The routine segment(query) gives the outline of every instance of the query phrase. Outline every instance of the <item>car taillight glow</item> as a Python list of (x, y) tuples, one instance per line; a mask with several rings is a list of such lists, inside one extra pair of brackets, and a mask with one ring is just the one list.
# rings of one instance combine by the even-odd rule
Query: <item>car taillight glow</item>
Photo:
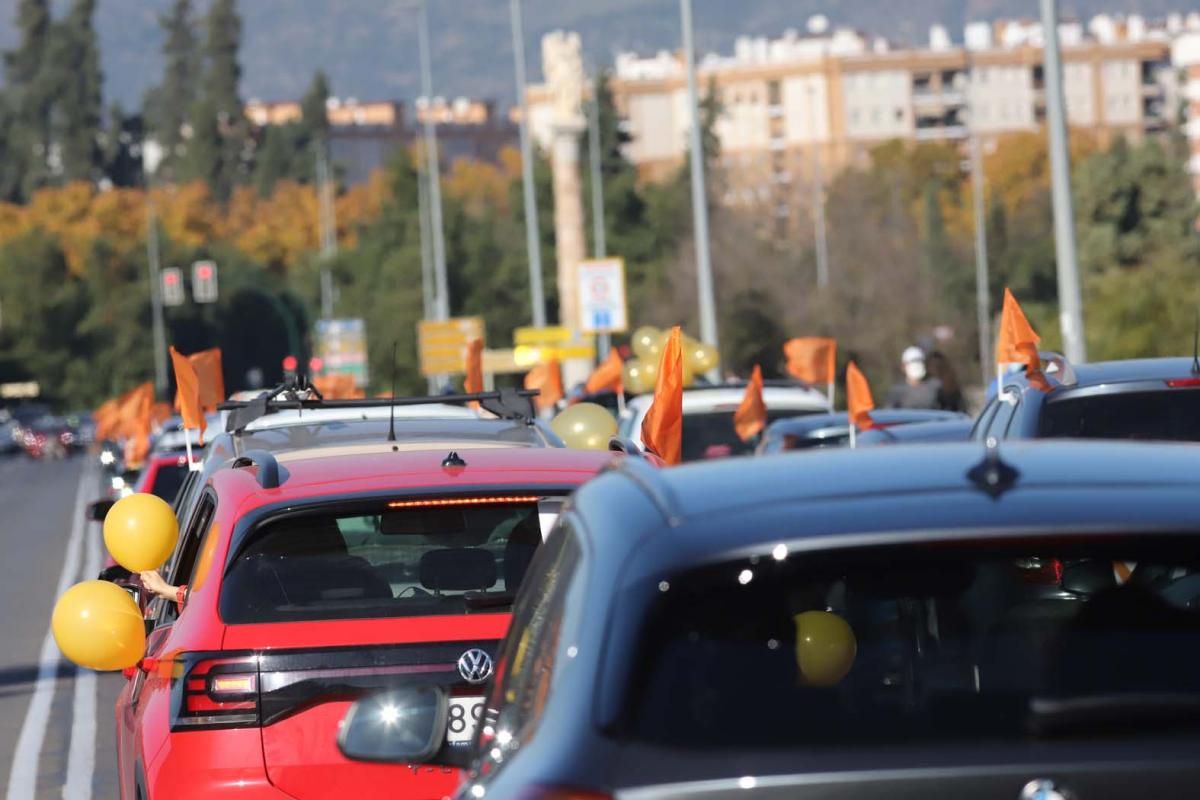
[(1063, 562), (1058, 559), (1047, 559), (1031, 558), (1019, 561), (1018, 566), (1021, 571), (1021, 578), (1029, 583), (1049, 585), (1060, 585), (1063, 577)]
[(255, 726), (259, 724), (260, 716), (257, 663), (253, 656), (240, 656), (233, 658), (217, 657), (192, 660), (184, 676), (172, 680), (173, 713), (172, 730), (184, 730)]
[(541, 498), (537, 496), (492, 496), (488, 497), (446, 498), (388, 502), (388, 507), (393, 509), (410, 508), (482, 505), (507, 504), (529, 504), (539, 502)]
[(1191, 388), (1200, 387), (1200, 377), (1192, 377), (1194, 378), (1171, 379), (1166, 381), (1167, 386), (1170, 388)]

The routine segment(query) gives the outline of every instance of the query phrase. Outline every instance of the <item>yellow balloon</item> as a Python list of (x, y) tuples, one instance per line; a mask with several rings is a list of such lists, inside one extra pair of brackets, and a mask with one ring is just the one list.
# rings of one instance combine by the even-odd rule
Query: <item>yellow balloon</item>
[(642, 394), (652, 391), (654, 387), (654, 377), (657, 372), (657, 365), (640, 359), (630, 359), (623, 364), (623, 382), (624, 390), (630, 394)]
[(663, 335), (662, 331), (651, 326), (641, 326), (634, 331), (631, 341), (632, 349), (637, 356), (643, 359), (656, 361), (661, 352), (661, 344)]
[(685, 359), (695, 372), (704, 373), (718, 366), (719, 362), (719, 352), (715, 346), (699, 342), (690, 342), (685, 355)]
[(119, 564), (132, 572), (138, 572), (157, 569), (169, 558), (174, 549), (178, 536), (178, 522), (172, 509), (166, 502), (154, 495), (145, 493), (135, 493), (119, 500), (106, 515), (103, 525), (103, 538), (108, 551)]
[(682, 384), (685, 388), (693, 385), (695, 378), (695, 372), (690, 361), (687, 357), (686, 350), (681, 359)]
[(551, 428), (566, 443), (567, 447), (575, 449), (607, 450), (610, 438), (618, 431), (617, 420), (608, 410), (598, 404), (588, 403), (579, 403), (565, 409), (551, 421)]
[(849, 672), (854, 662), (857, 651), (856, 638), (852, 629), (842, 617), (827, 611), (809, 611), (794, 616), (796, 631), (796, 656), (802, 684), (816, 687), (831, 687), (837, 685)]
[(108, 581), (92, 580), (77, 584), (66, 591), (55, 605), (52, 616), (52, 631), (59, 648), (68, 659), (79, 666), (100, 671), (120, 670), (136, 665), (145, 653), (145, 629), (143, 617), (133, 599), (124, 589)]

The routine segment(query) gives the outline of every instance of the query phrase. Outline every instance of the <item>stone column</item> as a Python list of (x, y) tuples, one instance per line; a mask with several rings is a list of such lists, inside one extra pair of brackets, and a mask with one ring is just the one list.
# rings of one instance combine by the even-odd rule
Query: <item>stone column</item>
[[(551, 161), (553, 180), (559, 309), (559, 324), (574, 331), (578, 340), (580, 327), (577, 280), (578, 265), (586, 256), (585, 226), (580, 165), (580, 140), (587, 127), (583, 107), (584, 76), (578, 34), (556, 31), (543, 36), (542, 56), (545, 81), (551, 96), (554, 110)], [(562, 362), (564, 383), (569, 387), (586, 379), (592, 365), (587, 359), (573, 359)]]

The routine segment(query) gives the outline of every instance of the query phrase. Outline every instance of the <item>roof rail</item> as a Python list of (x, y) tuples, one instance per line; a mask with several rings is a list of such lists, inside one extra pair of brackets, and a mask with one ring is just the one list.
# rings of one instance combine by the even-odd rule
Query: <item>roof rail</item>
[(660, 469), (654, 466), (644, 457), (615, 459), (602, 472), (617, 472), (626, 476), (644, 492), (652, 504), (656, 507), (670, 527), (678, 527), (683, 521), (683, 514), (669, 489), (662, 480)]
[(281, 486), (280, 467), (275, 456), (266, 450), (254, 449), (246, 452), (234, 459), (231, 467), (238, 468), (254, 465), (258, 467), (257, 480), (262, 489), (275, 489)]
[(266, 391), (250, 401), (229, 401), (219, 404), (218, 410), (231, 412), (226, 423), (226, 432), (239, 432), (256, 420), (269, 414), (285, 410), (327, 409), (334, 408), (355, 409), (434, 404), (463, 404), (477, 401), (482, 408), (503, 419), (521, 420), (530, 424), (536, 417), (532, 399), (539, 394), (538, 390), (503, 389), (499, 391), (442, 395), (327, 400), (314, 388), (301, 381), (282, 384)]
[(1079, 381), (1070, 360), (1062, 354), (1051, 351), (1039, 352), (1039, 359), (1045, 363), (1044, 371), (1046, 375), (1054, 376), (1062, 385), (1074, 385)]

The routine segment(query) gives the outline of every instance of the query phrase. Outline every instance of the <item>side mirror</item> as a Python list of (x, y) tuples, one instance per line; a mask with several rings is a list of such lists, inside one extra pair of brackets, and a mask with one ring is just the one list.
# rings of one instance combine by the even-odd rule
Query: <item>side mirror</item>
[(107, 514), (115, 504), (115, 500), (105, 500), (99, 500), (89, 504), (86, 508), (86, 519), (97, 522), (103, 522)]
[(391, 763), (427, 763), (437, 755), (445, 743), (449, 703), (445, 692), (438, 687), (423, 686), (396, 689), (361, 699), (352, 706), (341, 724), (337, 741), (340, 751), (351, 760)]

